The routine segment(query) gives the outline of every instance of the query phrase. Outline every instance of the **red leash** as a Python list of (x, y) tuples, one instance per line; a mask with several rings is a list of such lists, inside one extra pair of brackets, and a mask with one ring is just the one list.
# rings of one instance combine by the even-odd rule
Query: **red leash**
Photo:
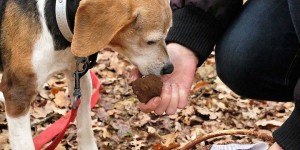
[[(33, 142), (34, 140), (35, 149), (38, 150), (42, 149), (46, 143), (47, 144), (50, 141), (55, 137), (56, 137), (53, 141), (45, 150), (54, 150), (60, 142), (62, 139), (64, 135), (70, 124), (70, 123), (74, 122), (77, 113), (78, 107), (75, 109), (73, 109), (70, 111), (64, 116), (51, 125), (45, 130), (39, 134), (34, 137)], [(91, 108), (93, 108), (97, 103), (100, 95), (99, 92), (100, 87), (100, 83), (97, 77), (94, 73), (90, 71), (90, 74), (92, 79), (92, 83), (94, 90), (94, 91), (91, 97)], [(79, 106), (80, 102), (81, 101), (78, 101), (77, 106)]]

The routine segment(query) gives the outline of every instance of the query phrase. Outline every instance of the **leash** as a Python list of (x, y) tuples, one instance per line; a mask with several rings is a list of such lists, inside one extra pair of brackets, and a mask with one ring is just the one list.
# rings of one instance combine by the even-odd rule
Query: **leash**
[[(64, 116), (51, 125), (45, 130), (39, 134), (34, 137), (33, 142), (34, 140), (35, 149), (38, 150), (42, 149), (46, 143), (47, 144), (50, 141), (55, 137), (56, 137), (53, 141), (45, 150), (54, 150), (60, 142), (62, 139), (64, 135), (70, 124), (74, 122), (77, 114), (79, 103), (80, 105), (80, 98), (81, 94), (80, 89), (80, 79), (90, 68), (90, 62), (88, 58), (79, 58), (78, 57), (76, 65), (77, 64), (76, 72), (74, 73), (75, 81), (75, 86), (73, 95), (74, 97), (73, 105), (71, 111), (70, 111)], [(90, 73), (92, 80), (92, 85), (94, 89), (94, 92), (92, 93), (91, 100), (91, 108), (93, 108), (97, 103), (100, 95), (99, 92), (100, 87), (100, 83), (97, 77), (94, 73), (90, 71)], [(83, 64), (83, 68), (82, 70), (78, 69), (80, 64)]]

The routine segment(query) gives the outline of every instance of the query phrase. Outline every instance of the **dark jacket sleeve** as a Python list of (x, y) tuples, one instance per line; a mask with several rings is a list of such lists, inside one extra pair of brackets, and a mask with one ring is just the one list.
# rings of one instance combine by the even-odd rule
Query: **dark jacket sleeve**
[(169, 32), (168, 36), (166, 40), (167, 43), (178, 43), (191, 49), (197, 56), (199, 60), (199, 66), (204, 62), (211, 52), (218, 39), (222, 36), (222, 34), (226, 29), (232, 21), (236, 15), (238, 15), (242, 8), (243, 0), (171, 0), (171, 5), (173, 12), (173, 24)]
[(300, 146), (300, 101), (300, 79), (299, 79), (295, 87), (294, 91), (295, 107), (292, 113), (286, 121), (284, 122), (282, 126), (273, 133), (273, 136), (276, 142), (285, 150), (299, 150)]

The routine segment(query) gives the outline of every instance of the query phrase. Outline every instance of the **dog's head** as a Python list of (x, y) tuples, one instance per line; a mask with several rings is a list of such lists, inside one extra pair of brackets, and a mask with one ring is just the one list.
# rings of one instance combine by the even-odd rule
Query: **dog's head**
[(141, 73), (145, 75), (150, 74), (160, 75), (163, 74), (172, 73), (173, 67), (169, 60), (166, 50), (165, 38), (171, 25), (171, 10), (169, 4), (169, 0), (81, 0), (76, 14), (75, 21), (74, 35), (71, 47), (72, 53), (76, 56), (88, 56), (106, 47), (111, 47), (112, 49), (129, 58), (130, 61), (138, 67)]

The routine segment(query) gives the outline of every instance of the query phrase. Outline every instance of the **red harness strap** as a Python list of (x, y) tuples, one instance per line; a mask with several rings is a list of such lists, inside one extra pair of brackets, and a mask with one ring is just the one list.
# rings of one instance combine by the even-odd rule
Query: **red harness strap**
[[(73, 109), (64, 116), (51, 125), (45, 130), (39, 134), (34, 137), (33, 142), (34, 140), (35, 149), (38, 150), (42, 149), (44, 145), (51, 141), (56, 135), (56, 137), (53, 141), (45, 150), (54, 150), (60, 142), (62, 139), (71, 122), (74, 122), (77, 113), (78, 107), (75, 109)], [(92, 80), (92, 84), (94, 89), (94, 91), (91, 97), (91, 108), (93, 108), (96, 104), (98, 101), (100, 93), (99, 95), (100, 84), (99, 81), (97, 77), (94, 73), (90, 71), (91, 76)], [(79, 100), (77, 106), (79, 106), (80, 102)]]

